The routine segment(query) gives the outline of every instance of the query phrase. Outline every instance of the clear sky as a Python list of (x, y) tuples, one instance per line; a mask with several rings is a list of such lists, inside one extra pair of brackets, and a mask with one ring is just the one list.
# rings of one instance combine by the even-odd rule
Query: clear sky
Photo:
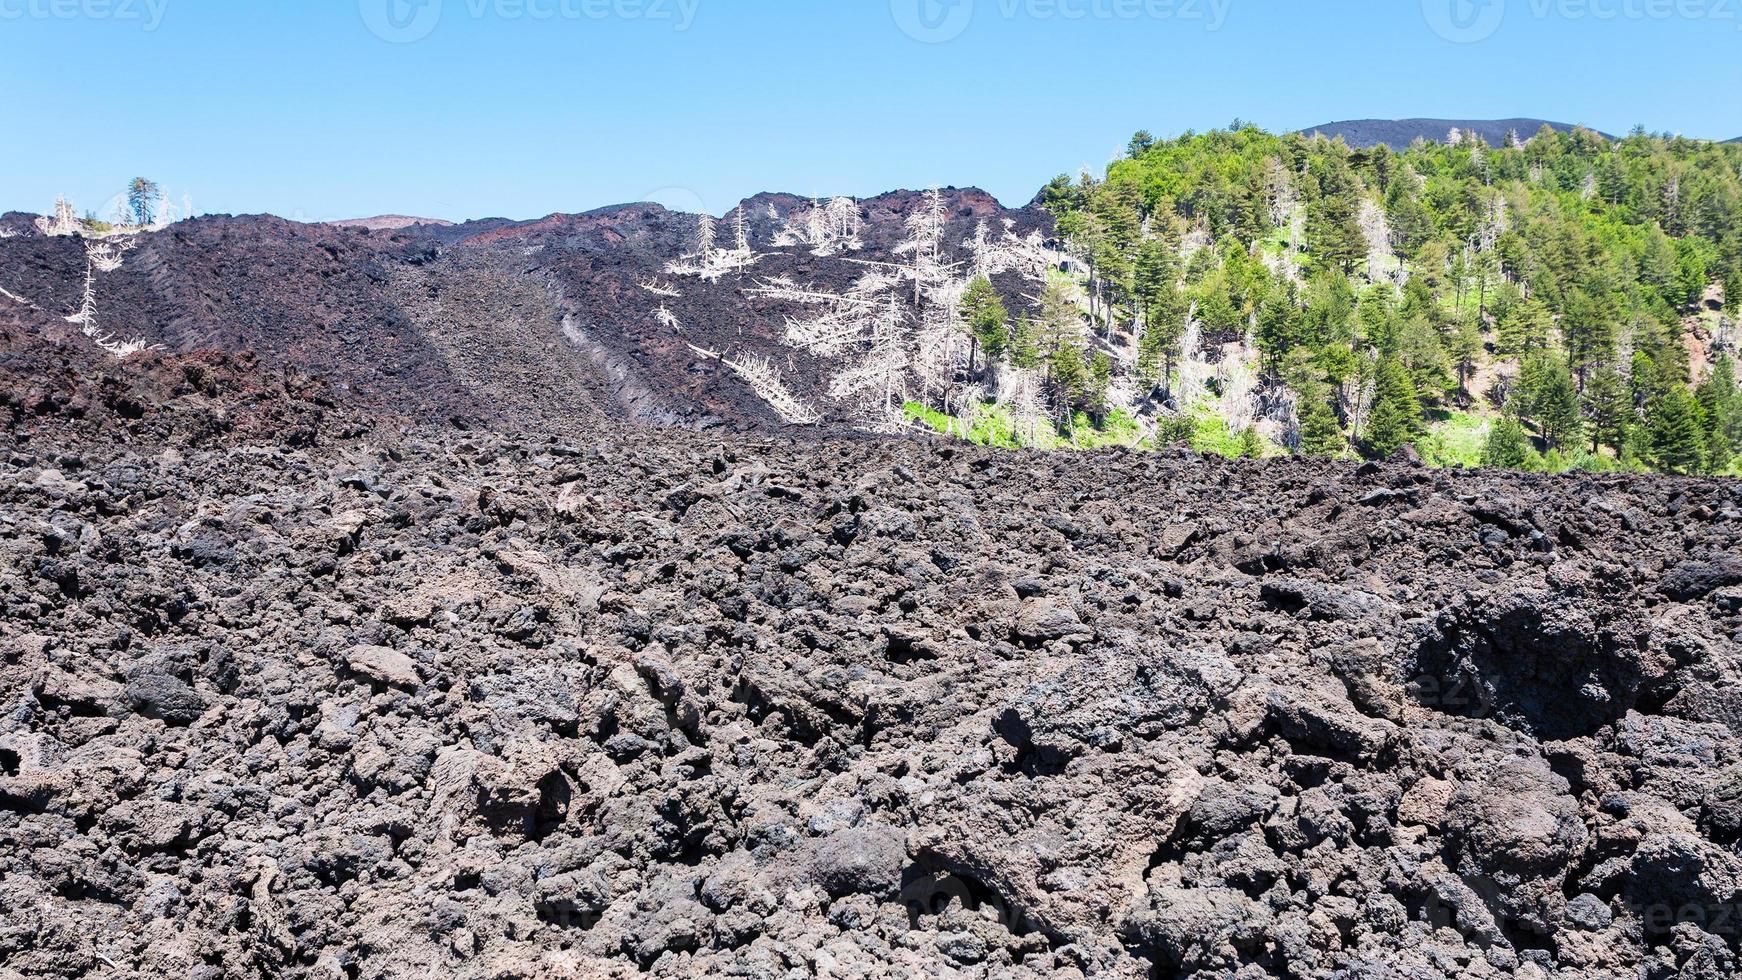
[(81, 209), (103, 210), (135, 174), (153, 177), (200, 212), (270, 212), (307, 221), (394, 212), (455, 219), (498, 215), (521, 218), (641, 199), (720, 213), (755, 191), (867, 195), (898, 187), (978, 184), (1010, 203), (1024, 202), (1053, 174), (1103, 166), (1139, 127), (1164, 135), (1223, 126), (1238, 116), (1277, 131), (1357, 116), (1546, 117), (1622, 133), (1635, 124), (1700, 137), (1742, 137), (1742, 0), (533, 0), (0, 0), (0, 209), (43, 211), (63, 192)]

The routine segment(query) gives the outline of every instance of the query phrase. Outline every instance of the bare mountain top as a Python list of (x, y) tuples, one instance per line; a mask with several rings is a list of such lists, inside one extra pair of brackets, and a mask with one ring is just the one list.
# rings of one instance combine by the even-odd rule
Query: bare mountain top
[[(1527, 139), (1546, 125), (1560, 132), (1570, 132), (1576, 127), (1570, 124), (1531, 118), (1520, 118), (1489, 120), (1465, 120), (1413, 118), (1395, 120), (1365, 119), (1334, 122), (1300, 130), (1307, 135), (1322, 134), (1331, 140), (1341, 136), (1351, 147), (1366, 148), (1384, 144), (1396, 149), (1406, 148), (1418, 138), (1433, 141), (1444, 141), (1453, 128), (1478, 135), (1491, 145), (1501, 145), (1509, 132), (1515, 132)], [(1599, 134), (1613, 140), (1608, 134)]]
[(385, 231), (398, 230), (419, 225), (438, 227), (452, 227), (454, 222), (438, 219), (400, 215), (381, 215), (372, 217), (324, 222), (330, 226), (349, 228), (360, 228), (377, 231)]

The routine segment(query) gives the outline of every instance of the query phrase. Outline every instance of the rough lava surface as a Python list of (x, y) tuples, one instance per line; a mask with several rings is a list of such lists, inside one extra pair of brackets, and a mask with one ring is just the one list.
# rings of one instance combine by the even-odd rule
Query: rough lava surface
[[(576, 358), (559, 326), (618, 276), (601, 246), (593, 279), (532, 264), (506, 279), (510, 255), (398, 236), (393, 248), (437, 251), (423, 266), (388, 260), (367, 233), (193, 223), (185, 260), (212, 263), (203, 322), (175, 272), (110, 307), (156, 330), (149, 304), (180, 295), (164, 320), (220, 342), (111, 362), (41, 308), (0, 307), (0, 977), (898, 977), (1723, 978), (1735, 975), (1742, 936), (1742, 486), (1717, 481), (1428, 470), (1415, 463), (1227, 462), (1190, 453), (1003, 454), (939, 440), (777, 432), (721, 393), (701, 425), (646, 378), (680, 377), (678, 362), (622, 339)], [(282, 288), (323, 277), (333, 307), (271, 306), (224, 279), (239, 249), (286, 270)], [(59, 242), (6, 239), (0, 285), (47, 304)], [(407, 357), (344, 358), (347, 343)], [(521, 311), (482, 322), (456, 310)], [(556, 222), (584, 237), (585, 215)]]

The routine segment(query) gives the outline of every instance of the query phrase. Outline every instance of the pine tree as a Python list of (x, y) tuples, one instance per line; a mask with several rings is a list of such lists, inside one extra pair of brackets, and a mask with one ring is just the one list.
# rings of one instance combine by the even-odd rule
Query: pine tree
[(1374, 405), (1365, 440), (1372, 452), (1380, 458), (1387, 457), (1402, 446), (1415, 440), (1421, 433), (1421, 411), (1416, 389), (1408, 371), (1397, 357), (1383, 359), (1378, 367)]
[(1036, 325), (1041, 354), (1050, 358), (1067, 342), (1074, 343), (1081, 338), (1083, 331), (1082, 313), (1062, 286), (1055, 282), (1049, 282), (1043, 291), (1040, 300), (1040, 320)]
[(1320, 180), (1321, 193), (1308, 208), (1308, 245), (1320, 263), (1349, 274), (1367, 251), (1367, 243), (1359, 224), (1360, 201), (1358, 183), (1343, 160), (1328, 161)]
[(1141, 309), (1144, 324), (1139, 343), (1138, 373), (1141, 379), (1152, 386), (1158, 383), (1170, 394), (1174, 359), (1179, 355), (1179, 344), (1184, 332), (1186, 311), (1178, 286), (1179, 271), (1177, 257), (1161, 239), (1147, 239), (1140, 244), (1133, 276), (1134, 292)]
[(1390, 183), (1386, 194), (1385, 211), (1398, 251), (1405, 256), (1411, 256), (1433, 236), (1433, 218), (1416, 193), (1413, 173), (1405, 173)]
[(1107, 411), (1107, 399), (1112, 384), (1113, 366), (1110, 355), (1103, 351), (1097, 351), (1090, 360), (1089, 377), (1086, 398), (1087, 407), (1093, 416), (1099, 421), (1103, 419)]
[[(1296, 414), (1299, 430), (1299, 453), (1311, 456), (1340, 456), (1347, 447), (1336, 412), (1332, 409), (1333, 386), (1327, 383), (1322, 351), (1318, 357), (1305, 350), (1300, 350), (1290, 357), (1282, 371), (1285, 384), (1296, 393)], [(1347, 356), (1348, 348), (1334, 347), (1326, 349)]]
[(1515, 415), (1508, 413), (1495, 423), (1488, 436), (1483, 450), (1482, 465), (1514, 469), (1527, 469), (1531, 467), (1533, 452), (1525, 429)]
[(1571, 369), (1582, 381), (1593, 368), (1609, 359), (1614, 354), (1615, 330), (1612, 312), (1609, 305), (1576, 288), (1569, 292), (1561, 325), (1566, 344)]
[(1289, 288), (1272, 289), (1260, 303), (1256, 312), (1257, 327), (1255, 340), (1260, 350), (1267, 355), (1273, 368), (1302, 340), (1302, 321), (1299, 305)]
[(1447, 353), (1455, 365), (1458, 381), (1458, 390), (1469, 396), (1469, 378), (1475, 367), (1476, 359), (1482, 348), (1482, 336), (1479, 318), (1466, 316), (1460, 319), (1458, 326), (1447, 341)]
[(975, 351), (983, 351), (988, 362), (994, 364), (1004, 357), (1009, 347), (1008, 312), (989, 279), (978, 276), (969, 283), (960, 304), (961, 318), (972, 340), (969, 363), (970, 371), (974, 370)]
[(1315, 397), (1302, 397), (1299, 407), (1301, 450), (1303, 454), (1311, 456), (1335, 456), (1343, 454), (1346, 444), (1335, 413), (1322, 395)]
[(1593, 453), (1603, 446), (1611, 448), (1618, 457), (1622, 454), (1630, 432), (1637, 420), (1631, 396), (1622, 378), (1614, 369), (1606, 367), (1594, 373), (1588, 382), (1585, 393), (1586, 414), (1590, 418)]
[(1520, 359), (1534, 352), (1547, 349), (1554, 316), (1538, 299), (1531, 298), (1509, 309), (1497, 319), (1497, 351), (1503, 358)]
[(1686, 474), (1701, 472), (1705, 462), (1706, 434), (1700, 406), (1686, 386), (1678, 383), (1674, 385), (1649, 408), (1650, 450), (1657, 466), (1668, 472)]
[(1092, 380), (1083, 350), (1076, 338), (1067, 336), (1059, 340), (1048, 360), (1055, 396), (1055, 405), (1062, 418), (1069, 419), (1073, 413), (1087, 402), (1092, 390)]
[(1262, 459), (1264, 455), (1264, 444), (1255, 427), (1248, 427), (1240, 434), (1239, 445), (1239, 457), (1245, 459)]
[(1524, 392), (1529, 408), (1528, 414), (1536, 420), (1544, 439), (1550, 447), (1558, 449), (1581, 438), (1582, 418), (1577, 390), (1570, 373), (1559, 358), (1543, 355), (1532, 359), (1534, 370), (1530, 372), (1529, 388)]
[(1040, 331), (1025, 311), (1019, 318), (1011, 338), (1009, 354), (1012, 366), (1025, 370), (1033, 370), (1039, 368), (1046, 358), (1041, 348)]
[(1725, 472), (1739, 449), (1738, 437), (1742, 435), (1742, 399), (1739, 395), (1732, 360), (1725, 354), (1714, 364), (1710, 376), (1701, 384), (1696, 393), (1706, 428), (1707, 461), (1708, 469), (1714, 473)]
[(158, 184), (146, 178), (138, 177), (129, 184), (126, 209), (137, 226), (150, 226), (155, 220), (161, 192)]

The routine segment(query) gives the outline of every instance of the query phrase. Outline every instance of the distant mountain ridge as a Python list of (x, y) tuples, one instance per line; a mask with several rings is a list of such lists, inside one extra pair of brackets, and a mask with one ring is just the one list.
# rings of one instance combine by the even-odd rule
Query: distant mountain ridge
[(396, 231), (420, 225), (426, 225), (434, 227), (452, 227), (454, 222), (439, 219), (400, 215), (379, 215), (371, 217), (330, 221), (324, 223), (333, 227), (350, 228), (359, 228), (374, 231)]
[[(1490, 145), (1500, 145), (1513, 130), (1526, 140), (1546, 125), (1562, 133), (1571, 132), (1575, 125), (1532, 118), (1520, 118), (1489, 120), (1467, 120), (1412, 118), (1394, 120), (1372, 119), (1349, 120), (1329, 123), (1300, 130), (1305, 135), (1321, 134), (1330, 139), (1341, 137), (1353, 148), (1368, 148), (1384, 144), (1396, 150), (1405, 149), (1417, 139), (1443, 142), (1454, 127), (1465, 133), (1479, 135)], [(1611, 135), (1598, 132), (1607, 139), (1615, 139)]]

